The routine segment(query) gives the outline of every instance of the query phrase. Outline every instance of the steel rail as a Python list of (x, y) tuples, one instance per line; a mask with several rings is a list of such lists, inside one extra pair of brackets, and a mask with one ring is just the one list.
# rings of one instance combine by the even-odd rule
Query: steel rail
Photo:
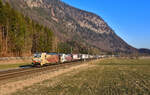
[(14, 70), (10, 70), (2, 73), (1, 71), (0, 74), (0, 81), (7, 80), (14, 78), (20, 77), (31, 74), (36, 73), (42, 72), (50, 70), (52, 70), (63, 67), (73, 65), (77, 65), (75, 64), (79, 65), (77, 64), (82, 64), (82, 61), (78, 61), (80, 62), (73, 62), (60, 64), (52, 65), (39, 68), (33, 68), (19, 69), (12, 71)]

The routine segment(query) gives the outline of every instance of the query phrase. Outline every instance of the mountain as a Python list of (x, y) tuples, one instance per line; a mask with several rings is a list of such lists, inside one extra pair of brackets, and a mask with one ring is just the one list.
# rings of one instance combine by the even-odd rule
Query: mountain
[(137, 50), (140, 52), (138, 53), (145, 54), (149, 54), (150, 56), (150, 49), (142, 48)]
[(91, 48), (96, 49), (100, 51), (115, 52), (132, 53), (137, 52), (137, 49), (136, 49), (129, 45), (118, 36), (117, 36), (112, 28), (99, 16), (93, 13), (78, 9), (71, 6), (65, 3), (60, 0), (3, 0), (4, 2), (8, 2), (13, 8), (23, 13), (24, 15), (29, 17), (40, 24), (41, 24), (52, 29), (60, 42), (69, 44), (71, 46), (76, 50), (76, 49), (80, 50), (80, 48), (85, 49)]

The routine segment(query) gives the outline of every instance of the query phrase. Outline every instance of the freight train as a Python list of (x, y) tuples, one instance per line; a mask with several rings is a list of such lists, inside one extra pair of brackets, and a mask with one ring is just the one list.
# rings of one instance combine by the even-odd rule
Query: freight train
[(58, 64), (68, 62), (79, 61), (93, 59), (99, 58), (102, 56), (96, 55), (82, 54), (65, 54), (61, 53), (63, 54), (57, 53), (35, 53), (33, 56), (32, 60), (32, 64), (35, 66), (40, 65), (38, 66), (42, 66), (52, 64)]

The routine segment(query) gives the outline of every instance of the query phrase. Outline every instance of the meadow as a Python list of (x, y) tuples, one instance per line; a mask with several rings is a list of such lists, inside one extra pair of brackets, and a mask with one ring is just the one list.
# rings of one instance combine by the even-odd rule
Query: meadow
[(93, 66), (86, 69), (80, 70), (80, 69), (76, 71), (75, 70), (57, 77), (47, 80), (44, 81), (40, 83), (34, 84), (33, 86), (27, 87), (22, 90), (18, 90), (15, 94), (14, 92), (13, 95), (150, 95), (150, 59), (122, 59), (124, 58), (119, 59), (115, 58), (110, 58), (112, 59), (103, 59), (101, 60), (97, 63), (89, 63), (89, 65), (93, 65)]
[(1, 71), (5, 70), (14, 69), (24, 67), (31, 66), (33, 64), (29, 63), (14, 63), (12, 64), (0, 64), (0, 70), (3, 70)]

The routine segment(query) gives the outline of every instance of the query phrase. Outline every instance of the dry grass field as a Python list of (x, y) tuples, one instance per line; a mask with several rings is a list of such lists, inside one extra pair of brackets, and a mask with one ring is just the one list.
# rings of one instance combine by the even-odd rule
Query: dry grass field
[(32, 64), (30, 63), (18, 63), (14, 64), (0, 64), (0, 70), (4, 70), (11, 69), (20, 68), (22, 66), (30, 66)]
[(102, 60), (98, 63), (89, 64), (93, 66), (83, 70), (76, 70), (69, 72), (71, 73), (66, 73), (60, 76), (47, 80), (44, 81), (40, 83), (34, 84), (33, 86), (27, 87), (12, 94), (15, 95), (150, 95), (150, 59), (117, 59), (113, 58), (115, 59), (106, 59)]

